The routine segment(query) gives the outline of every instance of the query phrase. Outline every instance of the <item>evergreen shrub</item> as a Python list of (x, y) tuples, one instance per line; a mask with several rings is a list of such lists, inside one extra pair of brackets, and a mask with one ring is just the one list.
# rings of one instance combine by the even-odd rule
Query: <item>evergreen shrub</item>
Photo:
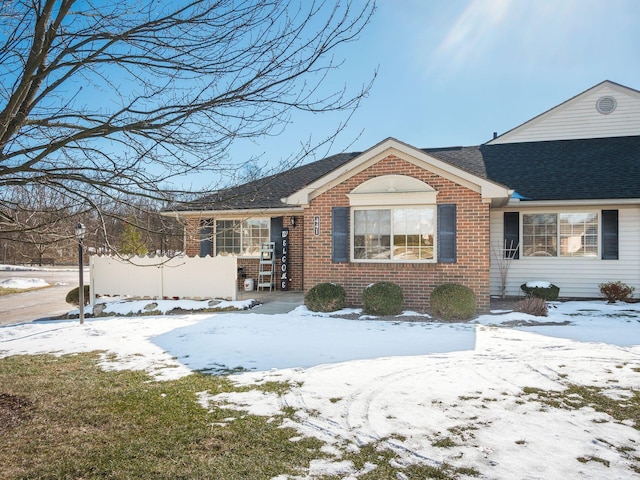
[(431, 313), (436, 317), (446, 321), (467, 320), (473, 318), (476, 313), (476, 297), (474, 292), (469, 288), (460, 284), (442, 284), (433, 289), (430, 299), (430, 303)]
[(533, 297), (540, 298), (547, 301), (554, 301), (558, 299), (560, 289), (556, 285), (550, 284), (550, 287), (533, 286), (529, 287), (526, 283), (521, 285), (521, 290), (528, 296)]
[[(66, 302), (72, 305), (79, 306), (79, 286), (69, 291), (66, 297)], [(84, 304), (87, 305), (90, 303), (90, 285), (84, 285)]]
[(344, 288), (340, 285), (332, 283), (320, 283), (311, 288), (306, 294), (304, 299), (305, 305), (309, 310), (317, 312), (332, 312), (344, 308), (346, 296)]
[(379, 282), (368, 286), (364, 290), (362, 295), (363, 313), (371, 315), (381, 316), (396, 315), (402, 313), (403, 293), (401, 287), (391, 282)]

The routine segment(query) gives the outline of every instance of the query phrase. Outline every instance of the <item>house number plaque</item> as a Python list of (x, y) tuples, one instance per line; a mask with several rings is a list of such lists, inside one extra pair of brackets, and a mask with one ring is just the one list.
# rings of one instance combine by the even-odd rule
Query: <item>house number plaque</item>
[(289, 288), (289, 283), (290, 281), (288, 273), (289, 261), (289, 228), (282, 228), (282, 254), (281, 263), (280, 286), (281, 291), (287, 291)]
[(314, 231), (314, 235), (316, 236), (320, 235), (320, 216), (314, 216), (313, 227)]

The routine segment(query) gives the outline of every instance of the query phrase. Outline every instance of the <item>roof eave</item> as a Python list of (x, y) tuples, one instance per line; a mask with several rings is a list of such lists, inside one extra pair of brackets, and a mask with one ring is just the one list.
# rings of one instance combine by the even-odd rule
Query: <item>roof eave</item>
[(624, 205), (640, 205), (640, 198), (624, 198), (622, 199), (590, 199), (568, 200), (530, 200), (510, 199), (508, 203), (504, 206), (509, 207), (518, 207), (523, 208), (534, 207), (538, 207), (589, 206), (601, 206)]
[(281, 215), (294, 214), (299, 214), (303, 211), (302, 207), (286, 205), (281, 208), (277, 207), (254, 208), (248, 209), (221, 209), (183, 210), (167, 211), (161, 212), (161, 216), (172, 217), (179, 216), (185, 218), (194, 217), (201, 218), (227, 216), (235, 216), (239, 215), (246, 216), (273, 216), (273, 214)]

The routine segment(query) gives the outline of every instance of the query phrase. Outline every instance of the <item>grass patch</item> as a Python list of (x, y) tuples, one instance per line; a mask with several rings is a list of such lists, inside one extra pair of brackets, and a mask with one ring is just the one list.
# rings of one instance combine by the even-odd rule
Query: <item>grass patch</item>
[(578, 457), (577, 460), (582, 463), (595, 462), (601, 463), (607, 467), (610, 467), (610, 462), (607, 460), (598, 457), (592, 456), (589, 456), (585, 457)]
[(0, 296), (4, 296), (18, 293), (22, 293), (30, 291), (39, 290), (47, 288), (50, 288), (51, 285), (47, 285), (45, 286), (29, 288), (10, 288), (0, 287)]
[[(436, 480), (453, 480), (458, 479), (462, 476), (472, 477), (479, 476), (480, 472), (476, 469), (467, 467), (457, 468), (445, 463), (438, 465), (425, 465), (413, 464), (403, 468), (393, 461), (396, 457), (395, 453), (386, 447), (383, 442), (366, 444), (359, 448), (358, 452), (353, 452), (345, 455), (344, 459), (352, 462), (357, 470), (361, 471), (368, 465), (376, 465), (370, 471), (358, 475), (358, 480), (383, 480), (396, 479), (419, 480), (431, 479)], [(323, 476), (322, 480), (339, 480), (345, 476)]]
[(536, 400), (547, 406), (560, 409), (575, 410), (585, 407), (590, 407), (597, 411), (605, 413), (620, 422), (631, 420), (635, 429), (640, 429), (640, 391), (632, 390), (632, 397), (622, 400), (614, 399), (602, 393), (604, 388), (592, 386), (583, 386), (571, 384), (564, 391), (545, 390), (529, 387), (523, 389), (524, 395), (534, 396)]
[(456, 446), (458, 446), (457, 445), (454, 440), (453, 441), (450, 437), (447, 437), (439, 439), (432, 444), (434, 447), (443, 448), (452, 448)]
[[(55, 357), (51, 355), (11, 356), (0, 360), (0, 468), (3, 480), (76, 478), (91, 479), (129, 479), (133, 478), (254, 480), (269, 479), (282, 475), (304, 476), (312, 459), (331, 458), (321, 451), (322, 441), (300, 437), (299, 431), (281, 427), (283, 419), (296, 413), (292, 408), (275, 418), (262, 417), (227, 408), (203, 408), (198, 401), (200, 392), (218, 393), (256, 390), (283, 395), (296, 384), (269, 382), (251, 387), (237, 387), (225, 377), (196, 373), (178, 380), (161, 382), (153, 380), (144, 372), (122, 371), (105, 372), (97, 366), (100, 357), (93, 353)], [(350, 460), (361, 473), (358, 478), (364, 480), (387, 480), (392, 478), (449, 480), (480, 475), (474, 468), (457, 468), (447, 464), (402, 466), (397, 454), (386, 440), (361, 447), (355, 452), (344, 447), (342, 460)], [(324, 480), (337, 479), (343, 476), (324, 476)]]
[[(183, 478), (266, 479), (283, 474), (297, 475), (312, 459), (323, 458), (320, 441), (306, 438), (292, 443), (289, 439), (300, 434), (291, 429), (279, 428), (280, 422), (227, 409), (214, 409), (211, 413), (199, 405), (197, 393), (202, 391), (221, 392), (238, 390), (225, 378), (196, 374), (175, 381), (157, 382), (141, 371), (106, 372), (97, 367), (98, 356), (94, 354), (60, 356), (12, 356), (0, 360), (0, 385), (5, 403), (18, 403), (19, 409), (9, 405), (0, 409), (0, 414), (8, 418), (7, 410), (14, 413), (13, 417), (0, 432), (0, 469), (3, 479), (44, 478), (107, 478), (118, 479), (141, 478)], [(276, 389), (275, 385), (267, 385), (268, 390)]]

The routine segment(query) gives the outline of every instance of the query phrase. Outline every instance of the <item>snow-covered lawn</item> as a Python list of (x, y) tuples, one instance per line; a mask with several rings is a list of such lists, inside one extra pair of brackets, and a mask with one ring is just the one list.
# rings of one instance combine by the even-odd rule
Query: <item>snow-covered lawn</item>
[[(225, 394), (202, 392), (200, 402), (207, 408), (223, 405), (258, 415), (273, 416), (287, 410), (297, 412), (285, 424), (327, 443), (324, 451), (335, 454), (335, 461), (319, 460), (310, 463), (307, 479), (327, 474), (356, 479), (361, 473), (341, 454), (371, 441), (395, 450), (400, 462), (447, 463), (460, 468), (476, 468), (485, 479), (623, 479), (640, 477), (640, 418), (617, 419), (591, 406), (581, 406), (577, 393), (564, 399), (559, 408), (544, 401), (543, 391), (563, 391), (571, 386), (597, 387), (603, 395), (619, 400), (640, 403), (640, 304), (607, 305), (604, 301), (555, 303), (547, 318), (513, 313), (486, 315), (469, 324), (447, 324), (425, 321), (361, 319), (352, 320), (314, 314), (301, 307), (286, 315), (266, 315), (258, 313), (221, 313), (88, 319), (83, 326), (73, 320), (25, 324), (0, 328), (0, 355), (105, 351), (101, 365), (107, 369), (144, 369), (159, 380), (171, 380), (198, 370), (215, 372), (245, 369), (231, 377), (240, 385), (254, 385), (270, 381), (288, 382), (291, 388), (284, 396), (255, 390)], [(132, 305), (114, 304), (121, 314)]]

